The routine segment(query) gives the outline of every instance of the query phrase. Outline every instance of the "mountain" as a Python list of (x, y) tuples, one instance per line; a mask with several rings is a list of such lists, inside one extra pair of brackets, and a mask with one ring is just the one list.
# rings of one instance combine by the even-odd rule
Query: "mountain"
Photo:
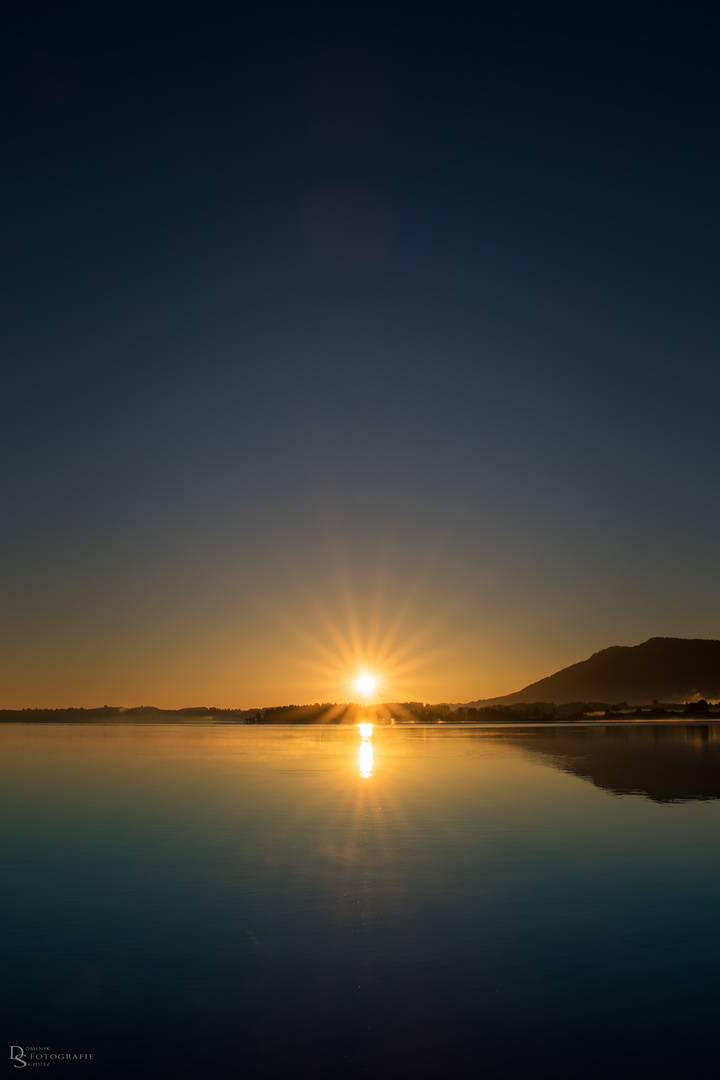
[(559, 704), (570, 702), (626, 702), (630, 705), (646, 704), (656, 700), (663, 702), (686, 702), (695, 695), (714, 700), (720, 699), (720, 640), (654, 637), (637, 646), (615, 646), (604, 649), (583, 660), (508, 695), (467, 703), (474, 706), (544, 702)]

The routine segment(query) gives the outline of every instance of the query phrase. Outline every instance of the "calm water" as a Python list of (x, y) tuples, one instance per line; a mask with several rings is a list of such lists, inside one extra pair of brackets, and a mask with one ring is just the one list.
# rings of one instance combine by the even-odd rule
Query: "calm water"
[(57, 1052), (94, 1052), (92, 1062), (53, 1063), (51, 1075), (97, 1077), (368, 1077), (681, 1077), (715, 1071), (720, 980), (720, 728), (702, 726), (376, 729), (364, 744), (357, 729), (175, 726), (1, 726), (2, 1018), (5, 1046), (47, 1046)]

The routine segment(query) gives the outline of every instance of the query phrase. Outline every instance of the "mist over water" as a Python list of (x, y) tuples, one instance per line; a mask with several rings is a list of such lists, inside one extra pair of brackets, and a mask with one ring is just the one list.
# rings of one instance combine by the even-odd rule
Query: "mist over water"
[(274, 728), (200, 725), (3, 725), (0, 729), (0, 831), (6, 884), (0, 896), (3, 957), (2, 1010), (7, 1043), (94, 1052), (93, 1063), (53, 1063), (60, 1075), (284, 1078), (290, 1075), (369, 1077), (480, 1075), (485, 1077), (699, 1075), (713, 1066), (720, 932), (717, 915), (720, 898), (720, 741), (712, 725), (485, 728)]

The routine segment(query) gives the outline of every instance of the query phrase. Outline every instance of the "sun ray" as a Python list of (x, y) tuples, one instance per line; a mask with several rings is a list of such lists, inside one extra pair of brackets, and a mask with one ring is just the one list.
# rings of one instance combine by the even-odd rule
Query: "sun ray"
[[(257, 597), (259, 608), (283, 630), (283, 646), (272, 651), (285, 671), (298, 671), (297, 681), (291, 674), (287, 680), (299, 686), (305, 702), (351, 702), (368, 706), (371, 701), (399, 702), (419, 699), (417, 681), (424, 681), (428, 670), (453, 653), (455, 635), (448, 632), (448, 625), (466, 601), (458, 597), (432, 609), (430, 616), (424, 590), (434, 561), (430, 554), (402, 589), (397, 588), (402, 576), (393, 572), (389, 555), (377, 561), (373, 575), (364, 567), (352, 567), (338, 550), (328, 554), (329, 572), (322, 586), (312, 584), (297, 562), (295, 586), (283, 598)], [(357, 682), (363, 676), (374, 677), (375, 683)]]

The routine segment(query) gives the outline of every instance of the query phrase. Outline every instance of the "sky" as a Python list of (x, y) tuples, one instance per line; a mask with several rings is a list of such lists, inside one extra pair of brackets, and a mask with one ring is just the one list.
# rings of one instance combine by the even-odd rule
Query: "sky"
[(508, 693), (611, 644), (636, 644), (651, 636), (720, 637), (717, 547), (720, 36), (710, 6), (389, 1), (381, 5), (32, 2), (8, 4), (0, 20), (2, 461), (0, 708), (129, 705), (248, 707), (353, 699), (352, 679), (362, 669), (378, 674), (380, 700), (465, 701)]

